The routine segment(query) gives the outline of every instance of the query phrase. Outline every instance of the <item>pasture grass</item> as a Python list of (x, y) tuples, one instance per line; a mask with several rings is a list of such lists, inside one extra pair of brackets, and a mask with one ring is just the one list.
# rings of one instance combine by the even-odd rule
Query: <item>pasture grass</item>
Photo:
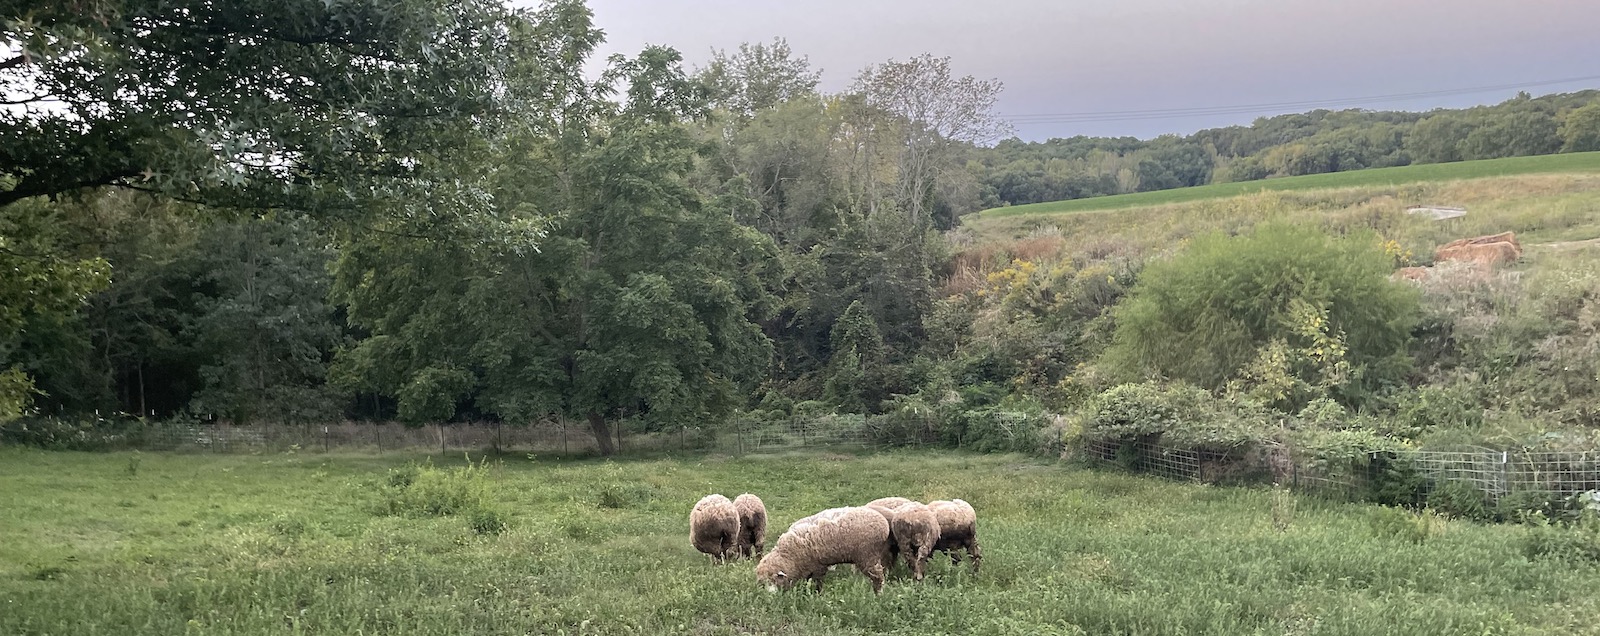
[[(1066, 254), (1140, 259), (1175, 248), (1185, 239), (1210, 231), (1240, 232), (1268, 219), (1319, 224), (1336, 233), (1354, 229), (1373, 229), (1412, 248), (1418, 256), (1430, 256), (1437, 245), (1458, 238), (1514, 230), (1526, 248), (1542, 243), (1600, 238), (1600, 174), (1568, 173), (1387, 186), (1284, 192), (1269, 192), (1127, 210), (973, 218), (965, 217), (958, 233), (969, 247), (993, 246), (1048, 237)], [(1467, 216), (1438, 222), (1406, 213), (1405, 207), (1417, 204), (1462, 206), (1468, 210)]]
[(1288, 191), (1383, 186), (1544, 173), (1600, 171), (1600, 152), (1587, 152), (1368, 169), (1250, 181), (1210, 184), (1201, 186), (993, 208), (980, 212), (983, 217), (1042, 215), (1156, 206), (1235, 196), (1266, 191)]
[[(1530, 529), (1431, 519), (1407, 526), (1408, 512), (1296, 497), (1292, 505), (1271, 489), (1218, 488), (1086, 470), (1038, 457), (928, 452), (666, 457), (617, 461), (508, 457), (479, 465), (484, 495), (507, 523), (499, 534), (477, 532), (468, 517), (383, 514), (384, 494), (408, 478), (391, 475), (421, 457), (287, 454), (247, 456), (59, 453), (0, 448), (0, 634), (1031, 634), (1594, 634), (1600, 609), (1600, 569), (1591, 562), (1528, 559), (1520, 548)], [(706, 492), (747, 492), (763, 496), (772, 517), (769, 545), (791, 521), (816, 511), (893, 494), (922, 499), (965, 498), (978, 509), (985, 560), (979, 576), (939, 558), (921, 585), (899, 570), (879, 597), (847, 566), (830, 575), (825, 591), (770, 594), (755, 584), (751, 561), (715, 567), (688, 545), (687, 511)], [(435, 459), (439, 469), (463, 468), (467, 460), (460, 456)]]

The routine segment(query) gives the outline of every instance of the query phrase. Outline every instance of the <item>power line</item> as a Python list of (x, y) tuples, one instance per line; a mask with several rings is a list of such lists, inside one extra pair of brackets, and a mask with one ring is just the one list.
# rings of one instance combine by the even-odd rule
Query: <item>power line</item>
[(1006, 117), (1014, 123), (1020, 125), (1131, 121), (1234, 114), (1249, 114), (1278, 109), (1300, 109), (1339, 106), (1353, 106), (1371, 103), (1402, 101), (1420, 98), (1460, 95), (1588, 81), (1600, 80), (1600, 75), (1508, 84), (1358, 97), (1239, 105), (1162, 109), (1059, 113), (1023, 114)]

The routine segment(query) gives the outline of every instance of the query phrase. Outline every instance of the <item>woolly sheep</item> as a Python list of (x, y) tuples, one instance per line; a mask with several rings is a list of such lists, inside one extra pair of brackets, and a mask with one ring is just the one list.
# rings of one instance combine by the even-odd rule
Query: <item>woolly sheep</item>
[(741, 556), (749, 558), (762, 556), (765, 551), (765, 542), (767, 526), (767, 512), (763, 501), (755, 494), (745, 493), (735, 498), (733, 502), (738, 512), (740, 523), (736, 546), (737, 551)]
[(691, 542), (697, 550), (710, 556), (714, 563), (725, 562), (729, 554), (734, 548), (739, 534), (740, 524), (739, 513), (733, 502), (720, 494), (712, 494), (706, 496), (696, 503), (690, 515)]
[(924, 580), (925, 566), (940, 535), (940, 531), (936, 515), (926, 505), (901, 497), (888, 497), (869, 502), (866, 506), (882, 513), (890, 523), (891, 551), (888, 564), (892, 565), (896, 556), (903, 559), (911, 569), (915, 580)]
[(980, 565), (981, 554), (976, 535), (976, 514), (971, 505), (959, 498), (948, 501), (933, 501), (928, 506), (936, 517), (940, 532), (939, 538), (933, 549), (950, 555), (953, 564), (958, 564), (961, 560), (956, 550), (965, 549), (972, 560), (973, 572), (977, 573)]
[(885, 575), (885, 558), (889, 543), (889, 523), (881, 513), (865, 507), (844, 507), (826, 510), (796, 521), (777, 540), (773, 549), (762, 558), (756, 569), (757, 580), (771, 591), (790, 588), (798, 582), (809, 579), (819, 593), (830, 566), (849, 563), (872, 582), (874, 593), (881, 593)]

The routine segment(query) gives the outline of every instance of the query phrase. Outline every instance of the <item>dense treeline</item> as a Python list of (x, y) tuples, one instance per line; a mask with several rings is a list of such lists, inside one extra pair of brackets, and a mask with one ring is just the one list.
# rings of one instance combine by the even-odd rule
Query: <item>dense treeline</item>
[[(1032, 450), (1073, 433), (1148, 437), (1185, 418), (1200, 422), (1195, 444), (1234, 445), (1267, 439), (1287, 421), (1367, 435), (1340, 448), (1375, 448), (1387, 429), (1349, 415), (1432, 421), (1489, 407), (1465, 395), (1485, 380), (1467, 371), (1494, 355), (1460, 348), (1468, 332), (1387, 275), (1411, 258), (1394, 240), (1405, 226), (1381, 213), (1320, 229), (1228, 220), (1225, 234), (1191, 230), (1144, 249), (1046, 233), (1010, 246), (955, 245), (947, 232), (1006, 188), (1043, 198), (1199, 184), (1260, 165), (1264, 175), (1331, 165), (1304, 158), (1338, 149), (1338, 167), (1591, 148), (1597, 137), (1586, 95), (1530, 99), (1457, 113), (1306, 113), (1181, 138), (1000, 141), (1007, 127), (992, 114), (999, 83), (951, 75), (948, 60), (926, 56), (871, 65), (841, 94), (818, 93), (818, 73), (781, 40), (718, 53), (706, 67), (686, 70), (670, 48), (613, 58), (596, 80), (582, 71), (601, 38), (581, 1), (554, 0), (536, 11), (511, 10), (493, 1), (295, 2), (222, 13), (212, 4), (103, 0), (81, 10), (8, 9), (3, 36), (23, 53), (0, 64), (10, 100), (57, 100), (67, 108), (12, 109), (0, 123), (0, 422), (81, 421), (99, 415), (290, 423), (352, 418), (408, 422), (566, 419), (586, 423), (606, 453), (619, 421), (640, 429), (849, 416), (887, 441), (935, 436), (975, 448)], [(1562, 424), (1592, 426), (1595, 396), (1577, 384), (1535, 407), (1494, 406), (1519, 413), (1560, 413)], [(1522, 358), (1516, 378), (1532, 378), (1551, 359)], [(1040, 187), (1030, 165), (1060, 181)], [(236, 18), (259, 17), (248, 38)], [(1426, 387), (1441, 372), (1451, 385)]]
[(612, 60), (600, 79), (586, 80), (581, 68), (601, 39), (581, 1), (555, 1), (532, 13), (486, 1), (465, 4), (412, 0), (390, 12), (373, 3), (293, 2), (276, 12), (244, 6), (107, 0), (85, 7), (9, 8), (4, 35), (16, 53), (0, 69), (21, 107), (3, 114), (0, 215), (5, 241), (4, 415), (72, 417), (114, 413), (236, 421), (305, 422), (346, 417), (431, 421), (565, 417), (588, 422), (607, 451), (610, 426), (623, 417), (653, 425), (720, 419), (766, 396), (826, 399), (848, 409), (871, 409), (910, 382), (889, 372), (916, 350), (945, 253), (939, 233), (977, 206), (977, 184), (962, 166), (964, 151), (996, 138), (995, 83), (951, 76), (947, 60), (925, 56), (868, 67), (846, 94), (819, 95), (816, 72), (781, 42), (744, 47), (690, 73), (668, 48)]
[(1076, 137), (1029, 143), (1013, 138), (974, 152), (984, 208), (1280, 177), (1417, 164), (1600, 150), (1600, 91), (1588, 91), (1532, 97), (1524, 93), (1498, 105), (1424, 112), (1325, 110), (1260, 118), (1250, 125), (1205, 129), (1187, 136), (1167, 135), (1153, 139)]

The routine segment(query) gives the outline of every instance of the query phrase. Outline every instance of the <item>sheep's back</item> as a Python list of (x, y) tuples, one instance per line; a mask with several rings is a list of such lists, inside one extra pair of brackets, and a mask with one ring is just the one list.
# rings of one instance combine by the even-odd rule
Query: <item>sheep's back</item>
[(864, 507), (830, 509), (796, 521), (779, 538), (773, 551), (784, 553), (792, 558), (820, 565), (829, 565), (878, 558), (887, 547), (889, 538), (889, 522), (882, 514)]

